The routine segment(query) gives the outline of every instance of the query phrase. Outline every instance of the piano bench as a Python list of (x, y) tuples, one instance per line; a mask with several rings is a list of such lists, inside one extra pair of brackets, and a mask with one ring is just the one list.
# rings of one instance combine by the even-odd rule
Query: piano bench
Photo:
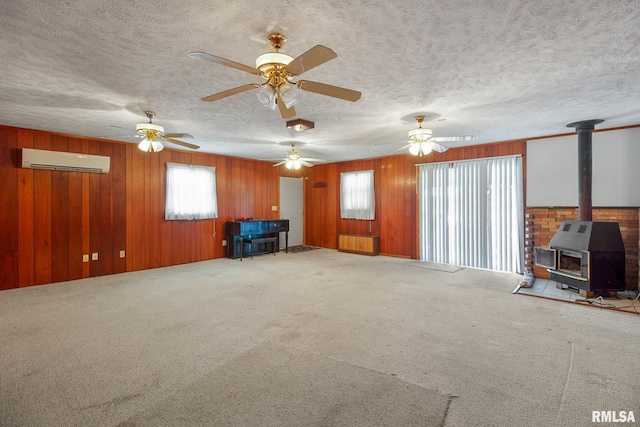
[[(249, 244), (249, 250), (252, 260), (253, 258), (253, 244), (263, 244), (271, 243), (272, 247), (272, 252), (275, 257), (276, 251), (276, 245), (278, 238), (276, 237), (263, 237), (261, 238), (243, 238), (243, 242)], [(244, 247), (241, 247), (240, 260), (242, 260), (243, 256)]]

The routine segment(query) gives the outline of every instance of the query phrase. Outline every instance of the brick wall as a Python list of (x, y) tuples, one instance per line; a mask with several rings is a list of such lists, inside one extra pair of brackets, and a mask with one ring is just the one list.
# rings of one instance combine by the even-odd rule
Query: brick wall
[[(577, 208), (526, 208), (525, 231), (525, 254), (527, 268), (532, 268), (535, 277), (544, 278), (550, 278), (546, 268), (535, 266), (533, 258), (533, 246), (548, 247), (549, 242), (564, 220), (578, 220)], [(640, 208), (593, 208), (593, 221), (612, 222), (618, 222), (619, 224), (625, 248), (626, 258), (626, 289), (633, 289), (640, 288), (640, 261), (638, 256), (640, 248)]]

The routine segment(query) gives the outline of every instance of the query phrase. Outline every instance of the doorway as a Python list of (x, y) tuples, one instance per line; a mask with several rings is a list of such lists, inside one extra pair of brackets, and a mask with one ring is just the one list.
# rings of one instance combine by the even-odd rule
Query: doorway
[[(303, 180), (299, 178), (280, 177), (280, 198), (279, 202), (280, 214), (280, 219), (289, 219), (289, 247), (298, 246), (303, 245)], [(284, 249), (284, 236), (281, 236), (280, 241), (281, 249)]]

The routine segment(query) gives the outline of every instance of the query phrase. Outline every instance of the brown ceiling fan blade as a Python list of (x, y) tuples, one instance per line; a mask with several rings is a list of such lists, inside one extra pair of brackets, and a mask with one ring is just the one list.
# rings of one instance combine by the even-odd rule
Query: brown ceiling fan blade
[(455, 136), (451, 137), (437, 137), (431, 138), (432, 141), (441, 142), (462, 141), (471, 141), (475, 139), (475, 137), (473, 136)]
[(165, 133), (164, 136), (166, 138), (193, 138), (193, 136), (189, 134), (185, 133)]
[(187, 55), (192, 58), (208, 60), (216, 63), (222, 65), (240, 70), (252, 74), (256, 75), (260, 75), (260, 71), (253, 67), (249, 66), (233, 61), (203, 52), (192, 52)]
[(200, 148), (200, 146), (193, 144), (169, 138), (163, 138), (162, 141), (167, 142), (178, 145), (188, 148), (194, 149), (195, 150)]
[(336, 58), (337, 54), (333, 50), (321, 45), (317, 45), (292, 60), (285, 68), (286, 71), (294, 75), (299, 75), (326, 62)]
[(293, 106), (289, 107), (291, 108), (286, 108), (286, 107), (284, 103), (281, 99), (279, 94), (276, 101), (282, 118), (285, 119), (292, 118), (296, 116), (296, 112)]
[(212, 102), (240, 93), (256, 88), (261, 86), (258, 84), (248, 84), (242, 86), (231, 89), (215, 94), (202, 98), (202, 101), (208, 102)]
[(308, 158), (304, 157), (306, 158), (300, 158), (300, 160), (309, 161), (320, 163), (326, 162), (326, 160), (314, 158)]
[(285, 160), (280, 162), (273, 165), (275, 167), (285, 164), (288, 160), (288, 159)]
[(360, 99), (361, 93), (356, 91), (326, 84), (311, 81), (301, 80), (296, 83), (296, 85), (299, 89), (316, 93), (341, 99), (354, 102)]
[(302, 159), (299, 159), (300, 164), (306, 167), (313, 167), (314, 165)]

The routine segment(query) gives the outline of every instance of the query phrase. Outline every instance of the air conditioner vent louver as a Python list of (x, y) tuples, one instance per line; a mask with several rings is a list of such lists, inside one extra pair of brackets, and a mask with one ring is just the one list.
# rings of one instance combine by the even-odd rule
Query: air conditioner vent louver
[(42, 170), (52, 170), (76, 172), (103, 173), (108, 173), (110, 169), (110, 157), (77, 153), (53, 151), (24, 148), (22, 150), (22, 168)]

